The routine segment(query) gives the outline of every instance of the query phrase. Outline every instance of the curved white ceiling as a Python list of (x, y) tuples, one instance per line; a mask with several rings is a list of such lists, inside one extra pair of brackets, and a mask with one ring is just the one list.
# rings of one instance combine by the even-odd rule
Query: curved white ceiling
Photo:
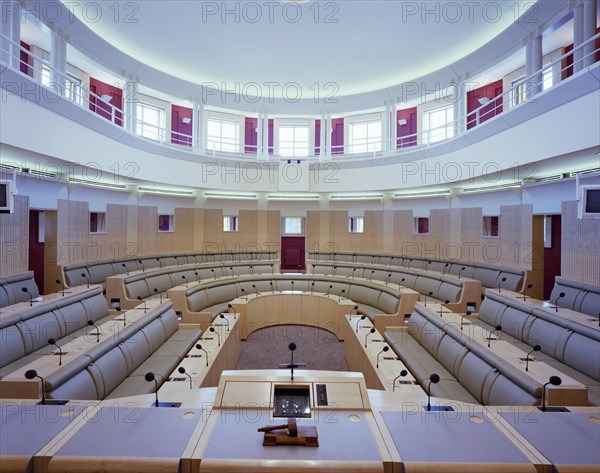
[[(84, 3), (62, 1), (92, 31), (133, 58), (155, 69), (195, 84), (208, 84), (252, 95), (258, 91), (264, 96), (296, 98), (299, 90), (303, 99), (311, 99), (316, 92), (321, 100), (327, 93), (343, 96), (363, 93), (386, 88), (424, 76), (452, 64), (481, 47), (514, 23), (530, 1), (483, 1), (479, 2), (374, 0), (355, 0), (306, 2), (232, 1), (183, 1), (149, 0), (134, 2), (126, 0), (118, 2), (91, 2), (101, 7), (83, 9)], [(535, 20), (534, 12), (530, 10), (530, 20)]]

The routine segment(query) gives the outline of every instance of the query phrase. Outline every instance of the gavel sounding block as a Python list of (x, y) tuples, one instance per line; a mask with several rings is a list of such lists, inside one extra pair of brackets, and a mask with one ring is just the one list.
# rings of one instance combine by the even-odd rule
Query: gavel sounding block
[(318, 435), (316, 426), (297, 426), (297, 436), (290, 436), (287, 429), (279, 429), (264, 433), (263, 446), (292, 445), (296, 445), (312, 447), (318, 447)]

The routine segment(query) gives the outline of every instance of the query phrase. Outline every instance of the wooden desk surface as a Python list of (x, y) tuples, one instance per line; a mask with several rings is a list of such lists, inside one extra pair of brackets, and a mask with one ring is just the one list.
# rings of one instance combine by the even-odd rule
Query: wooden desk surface
[(584, 472), (597, 473), (600, 469), (600, 409), (596, 408), (586, 409), (587, 412), (558, 413), (554, 412), (542, 412), (536, 408), (522, 408), (515, 412), (502, 412), (501, 416), (502, 420), (518, 433), (521, 440), (536, 449), (556, 467), (558, 472)]

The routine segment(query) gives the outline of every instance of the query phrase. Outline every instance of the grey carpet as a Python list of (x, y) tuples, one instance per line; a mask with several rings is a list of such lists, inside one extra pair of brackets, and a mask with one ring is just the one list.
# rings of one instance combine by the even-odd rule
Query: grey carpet
[(344, 356), (344, 347), (343, 342), (338, 341), (336, 337), (328, 331), (311, 326), (295, 325), (278, 325), (264, 328), (251, 333), (246, 341), (242, 341), (240, 357), (236, 369), (278, 369), (280, 363), (290, 363), (290, 352), (288, 345), (293, 341), (297, 347), (294, 353), (294, 363), (307, 363), (304, 369), (315, 370), (348, 371), (348, 367)]

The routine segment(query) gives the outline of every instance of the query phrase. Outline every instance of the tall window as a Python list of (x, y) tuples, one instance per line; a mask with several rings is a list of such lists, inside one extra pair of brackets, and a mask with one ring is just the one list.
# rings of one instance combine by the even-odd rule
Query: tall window
[(542, 83), (543, 85), (542, 90), (546, 90), (552, 87), (553, 83), (553, 67), (547, 67), (543, 72)]
[(381, 151), (382, 147), (381, 138), (382, 140), (382, 125), (381, 120), (371, 120), (373, 121), (358, 122), (350, 124), (350, 135), (349, 139), (350, 147), (350, 153), (360, 153)]
[(165, 113), (164, 110), (156, 106), (145, 103), (138, 102), (137, 107), (137, 120), (136, 133), (140, 136), (153, 140), (160, 141), (164, 141), (164, 117)]
[(81, 79), (71, 74), (67, 74), (66, 86), (65, 91), (65, 97), (72, 102), (77, 104), (82, 105), (83, 101), (81, 90)]
[(308, 156), (309, 152), (309, 126), (297, 126), (283, 125), (279, 127), (279, 151), (282, 156), (299, 157)]
[(349, 226), (348, 231), (351, 233), (363, 233), (364, 231), (364, 217), (349, 217)]
[(526, 96), (526, 83), (522, 80), (526, 77), (524, 76), (517, 79), (511, 83), (512, 94), (511, 95), (511, 102), (513, 106), (517, 105), (525, 100)]
[(482, 227), (482, 235), (486, 237), (499, 237), (499, 216), (483, 216)]
[(211, 150), (229, 152), (239, 152), (239, 125), (237, 122), (215, 119), (207, 119), (207, 149)]
[(453, 122), (454, 118), (454, 110), (452, 105), (450, 105), (429, 110), (424, 113), (424, 117), (423, 130), (425, 134), (424, 143), (435, 143), (454, 137), (454, 126)]
[(223, 219), (223, 231), (226, 232), (237, 232), (238, 230), (238, 217), (236, 216), (224, 216)]
[(41, 81), (42, 85), (46, 87), (50, 86), (51, 82), (51, 72), (50, 67), (45, 64), (42, 64), (41, 69)]
[(106, 233), (106, 212), (89, 212), (89, 234), (95, 234)]

